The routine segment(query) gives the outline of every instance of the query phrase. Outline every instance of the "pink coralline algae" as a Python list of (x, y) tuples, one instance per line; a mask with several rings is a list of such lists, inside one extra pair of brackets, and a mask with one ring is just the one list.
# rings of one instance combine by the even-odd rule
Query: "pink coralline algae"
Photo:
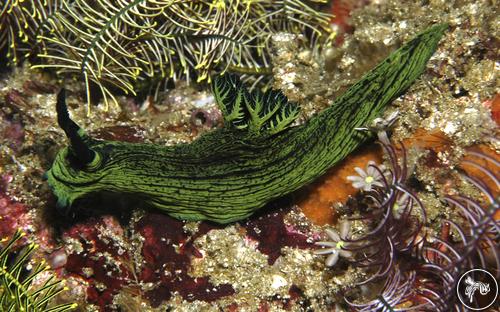
[(6, 195), (0, 194), (0, 209), (1, 213), (0, 224), (0, 236), (3, 237), (11, 236), (19, 227), (25, 229), (29, 225), (31, 221), (27, 214), (27, 210), (26, 206), (20, 203), (14, 202), (10, 200)]
[(30, 226), (31, 228), (32, 221), (28, 214), (28, 209), (24, 204), (17, 202), (11, 199), (5, 192), (8, 184), (12, 181), (12, 175), (4, 175), (0, 177), (0, 238), (9, 237), (13, 235), (17, 229), (21, 228), (26, 231)]
[(10, 147), (16, 150), (17, 151), (20, 147), (22, 144), (24, 140), (24, 132), (21, 124), (17, 122), (13, 122), (5, 121), (4, 119), (4, 123), (2, 136), (7, 139), (11, 142)]
[(0, 138), (5, 141), (8, 147), (12, 149), (16, 152), (19, 152), (22, 146), (24, 139), (25, 134), (22, 125), (19, 121), (15, 121), (10, 119), (5, 116), (1, 116), (5, 114), (0, 113)]

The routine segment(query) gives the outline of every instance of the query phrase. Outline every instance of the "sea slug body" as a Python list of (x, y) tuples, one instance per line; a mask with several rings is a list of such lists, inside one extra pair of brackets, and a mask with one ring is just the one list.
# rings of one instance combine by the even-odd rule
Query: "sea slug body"
[(70, 119), (66, 108), (64, 90), (58, 95), (57, 108), (59, 124), (69, 138), (71, 144), (60, 151), (46, 175), (49, 185), (58, 199), (58, 207), (69, 207), (77, 200), (95, 193), (122, 193), (135, 196), (147, 204), (177, 218), (187, 220), (208, 220), (219, 223), (228, 223), (246, 218), (270, 201), (283, 196), (312, 181), (355, 149), (370, 135), (355, 129), (366, 125), (380, 114), (386, 105), (405, 91), (423, 71), (447, 26), (443, 24), (431, 27), (397, 50), (362, 78), (326, 109), (301, 126), (290, 126), (298, 114), (298, 107), (288, 101), (281, 92), (272, 90), (265, 93), (248, 91), (234, 75), (216, 76), (212, 85), (214, 96), (223, 114), (225, 126), (204, 135), (190, 144), (180, 144), (168, 147), (151, 144), (136, 144), (92, 139)]

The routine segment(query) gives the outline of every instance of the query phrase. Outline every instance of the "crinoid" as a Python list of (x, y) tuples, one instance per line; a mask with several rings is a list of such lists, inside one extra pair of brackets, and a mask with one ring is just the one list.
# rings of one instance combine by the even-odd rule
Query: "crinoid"
[[(350, 291), (344, 294), (344, 299), (352, 309), (360, 311), (463, 311), (464, 307), (458, 302), (456, 286), (462, 274), (470, 270), (479, 268), (487, 270), (498, 278), (500, 277), (500, 255), (498, 248), (500, 233), (500, 225), (497, 219), (500, 211), (499, 182), (498, 175), (500, 164), (496, 159), (483, 153), (470, 151), (461, 165), (476, 169), (475, 175), (463, 173), (461, 177), (479, 191), (475, 198), (462, 195), (445, 195), (442, 200), (450, 207), (450, 218), (442, 220), (439, 235), (427, 229), (426, 208), (408, 182), (413, 167), (408, 165), (406, 151), (402, 143), (397, 147), (388, 138), (387, 131), (396, 118), (391, 115), (389, 121), (375, 120), (374, 126), (359, 129), (375, 132), (388, 160), (387, 168), (370, 161), (366, 170), (356, 168), (357, 176), (349, 177), (355, 187), (361, 190), (356, 211), (361, 217), (351, 217), (349, 221), (360, 222), (366, 229), (340, 240), (337, 234), (330, 236), (333, 242), (322, 242), (316, 243), (331, 249), (316, 250), (316, 254), (336, 254), (336, 260), (341, 252), (350, 254), (345, 259), (350, 265), (365, 268), (368, 278), (358, 283), (355, 295)], [(359, 295), (359, 289), (363, 294), (361, 300), (351, 300)]]
[(193, 0), (184, 1), (174, 0), (142, 1), (104, 0), (89, 1), (76, 0), (62, 0), (61, 8), (47, 20), (38, 39), (44, 45), (40, 54), (41, 63), (34, 67), (57, 69), (62, 74), (78, 74), (84, 79), (89, 100), (91, 87), (96, 86), (103, 96), (106, 106), (109, 99), (115, 100), (113, 89), (135, 94), (138, 85), (159, 85), (160, 81), (182, 77), (188, 80), (194, 78), (198, 81), (210, 80), (211, 71), (222, 72), (227, 71), (258, 74), (269, 73), (271, 65), (269, 55), (271, 36), (281, 31), (304, 34), (313, 47), (319, 47), (319, 40), (324, 43), (332, 32), (329, 26), (330, 15), (319, 11), (318, 6), (327, 1), (319, 0), (298, 1), (294, 0), (281, 1)]
[(0, 310), (7, 312), (27, 311), (34, 312), (62, 312), (72, 310), (76, 308), (76, 304), (53, 304), (52, 301), (63, 289), (61, 281), (56, 279), (53, 275), (46, 275), (48, 272), (48, 265), (43, 261), (34, 261), (30, 258), (38, 245), (31, 243), (19, 249), (16, 246), (25, 234), (21, 231), (17, 231), (10, 240), (5, 240), (3, 245), (0, 250)]
[[(481, 153), (472, 152), (468, 153), (478, 160), (486, 161), (495, 171), (490, 170), (476, 162), (467, 160), (463, 162), (475, 167), (482, 172), (492, 183), (486, 183), (470, 175), (463, 174), (463, 178), (477, 188), (483, 194), (484, 202), (463, 195), (447, 196), (444, 199), (455, 211), (462, 218), (460, 223), (450, 220), (443, 220), (441, 233), (440, 237), (426, 236), (425, 239), (415, 252), (420, 265), (415, 268), (417, 275), (416, 299), (425, 301), (429, 311), (447, 311), (454, 310), (459, 311), (464, 309), (457, 299), (455, 286), (461, 274), (471, 269), (483, 268), (488, 270), (498, 279), (500, 275), (500, 255), (498, 249), (500, 234), (500, 226), (494, 215), (500, 211), (500, 200), (498, 196), (499, 180), (498, 175), (500, 163), (491, 157)], [(489, 185), (493, 185), (496, 189), (492, 189)]]
[(27, 43), (35, 33), (34, 25), (36, 23), (30, 10), (34, 9), (34, 3), (39, 1), (28, 1), (24, 2), (15, 0), (8, 0), (3, 2), (0, 8), (0, 51), (6, 50), (5, 54), (12, 63), (17, 63), (20, 58), (18, 54), (29, 45)]
[[(459, 221), (442, 220), (440, 237), (424, 232), (425, 218), (425, 208), (416, 195), (405, 184), (407, 173), (404, 148), (400, 156), (402, 165), (398, 165), (394, 146), (383, 144), (390, 161), (391, 168), (384, 172), (378, 169), (382, 175), (383, 187), (377, 186), (365, 194), (372, 204), (370, 213), (363, 216), (362, 220), (372, 225), (373, 230), (354, 239), (344, 241), (343, 249), (354, 254), (350, 264), (366, 267), (370, 275), (368, 279), (360, 283), (376, 289), (365, 303), (354, 302), (347, 297), (346, 302), (353, 308), (360, 311), (402, 311), (407, 310), (430, 311), (460, 311), (464, 309), (457, 299), (455, 287), (461, 274), (471, 269), (478, 268), (487, 269), (498, 278), (500, 274), (500, 257), (497, 246), (500, 235), (500, 226), (494, 217), (500, 210), (498, 194), (499, 179), (496, 173), (500, 164), (494, 159), (481, 153), (471, 152), (474, 157), (488, 164), (492, 171), (477, 162), (463, 161), (479, 170), (491, 183), (487, 183), (464, 173), (463, 178), (474, 186), (483, 194), (484, 200), (478, 200), (461, 195), (445, 196), (444, 201), (452, 208)], [(368, 283), (377, 280), (385, 281), (381, 287), (374, 283)], [(493, 185), (498, 190), (493, 190), (489, 185)]]
[(12, 64), (16, 64), (22, 61), (27, 56), (31, 54), (33, 48), (36, 43), (36, 38), (45, 24), (55, 11), (60, 4), (58, 0), (48, 0), (42, 1), (26, 0), (22, 1), (16, 0), (5, 0), (0, 6), (0, 48), (1, 54), (5, 55), (7, 60)]
[(383, 147), (391, 165), (387, 168), (370, 163), (367, 172), (372, 171), (374, 176), (378, 177), (376, 183), (371, 184), (370, 189), (363, 194), (368, 203), (369, 210), (358, 219), (372, 226), (371, 230), (357, 237), (346, 240), (344, 249), (359, 256), (351, 263), (363, 267), (368, 267), (373, 271), (370, 277), (361, 284), (386, 276), (394, 266), (394, 261), (403, 254), (411, 251), (418, 242), (418, 235), (426, 221), (426, 214), (423, 205), (414, 193), (406, 186), (408, 177), (410, 173), (408, 168), (405, 149), (401, 144), (402, 156), (398, 159), (395, 146), (391, 144), (380, 143)]
[(409, 294), (411, 293), (416, 279), (416, 275), (414, 271), (402, 271), (399, 265), (395, 265), (388, 273), (381, 288), (378, 295), (372, 299), (362, 303), (355, 303), (345, 299), (348, 304), (355, 310), (364, 312), (381, 311), (400, 311), (400, 309), (395, 309), (396, 306), (409, 302)]

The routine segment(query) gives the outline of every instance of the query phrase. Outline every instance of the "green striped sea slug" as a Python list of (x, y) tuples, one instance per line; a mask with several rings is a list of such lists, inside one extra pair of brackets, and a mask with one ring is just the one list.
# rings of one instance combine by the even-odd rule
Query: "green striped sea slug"
[(224, 117), (225, 126), (204, 135), (190, 144), (180, 144), (168, 147), (151, 144), (136, 144), (113, 141), (102, 141), (93, 139), (71, 120), (66, 108), (64, 91), (59, 93), (57, 102), (58, 122), (72, 144), (60, 151), (46, 176), (48, 183), (58, 199), (58, 207), (70, 207), (77, 200), (98, 193), (128, 194), (140, 198), (143, 202), (176, 218), (187, 220), (208, 220), (220, 223), (226, 223), (244, 219), (269, 202), (285, 195), (312, 181), (350, 153), (368, 138), (369, 134), (354, 129), (366, 125), (380, 114), (386, 105), (405, 91), (423, 71), (447, 25), (437, 25), (428, 29), (400, 48), (364, 76), (326, 109), (300, 126), (291, 126), (299, 111), (297, 106), (289, 102), (281, 92), (273, 90), (263, 93), (257, 91), (250, 93), (234, 75), (215, 76), (212, 86), (214, 95)]

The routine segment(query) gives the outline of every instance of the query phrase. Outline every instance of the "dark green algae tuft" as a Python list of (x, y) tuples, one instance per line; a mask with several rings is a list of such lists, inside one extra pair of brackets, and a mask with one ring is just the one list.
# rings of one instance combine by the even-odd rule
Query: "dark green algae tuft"
[(354, 129), (368, 124), (382, 112), (386, 105), (404, 92), (424, 70), (447, 26), (442, 23), (429, 28), (401, 47), (364, 76), (326, 109), (301, 126), (290, 127), (299, 110), (278, 91), (249, 93), (235, 76), (220, 76), (214, 79), (213, 92), (219, 106), (224, 115), (225, 127), (206, 134), (190, 144), (180, 144), (168, 147), (151, 144), (136, 144), (123, 142), (94, 140), (69, 118), (63, 93), (58, 96), (58, 121), (72, 144), (61, 150), (46, 175), (48, 183), (58, 199), (58, 206), (69, 208), (77, 200), (98, 192), (127, 194), (139, 198), (147, 204), (177, 218), (185, 220), (208, 220), (219, 223), (228, 223), (246, 218), (270, 201), (283, 196), (312, 181), (349, 154), (368, 138), (369, 134)]

